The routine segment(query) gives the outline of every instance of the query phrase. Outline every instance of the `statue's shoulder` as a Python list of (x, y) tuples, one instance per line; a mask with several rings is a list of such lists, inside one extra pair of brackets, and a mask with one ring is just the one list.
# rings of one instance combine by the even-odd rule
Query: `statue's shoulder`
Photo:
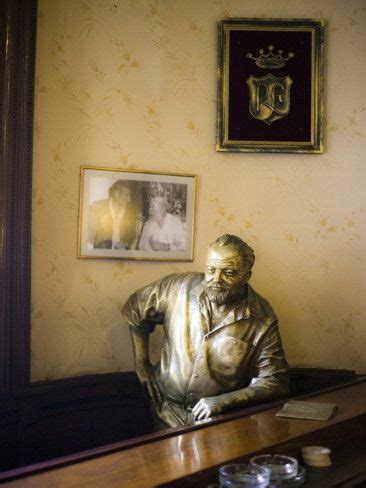
[(196, 272), (186, 272), (184, 273), (176, 273), (169, 275), (164, 278), (164, 280), (167, 280), (178, 285), (180, 284), (193, 287), (203, 282), (204, 278), (204, 273)]

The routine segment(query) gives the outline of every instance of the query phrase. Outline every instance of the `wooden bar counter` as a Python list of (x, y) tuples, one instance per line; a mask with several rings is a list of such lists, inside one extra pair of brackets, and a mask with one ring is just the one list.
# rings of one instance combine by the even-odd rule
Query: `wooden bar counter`
[[(336, 450), (347, 445), (346, 461), (338, 460), (343, 467), (348, 464), (347, 475), (341, 474), (339, 479), (333, 479), (332, 483), (342, 483), (342, 480), (366, 477), (366, 381), (360, 381), (350, 386), (344, 386), (332, 391), (311, 397), (313, 401), (334, 403), (339, 406), (336, 415), (328, 421), (312, 421), (277, 418), (275, 415), (279, 407), (212, 425), (204, 426), (196, 430), (149, 442), (115, 452), (103, 454), (96, 458), (82, 461), (70, 465), (53, 468), (44, 472), (29, 474), (6, 482), (1, 486), (29, 488), (36, 487), (99, 487), (103, 488), (124, 487), (178, 486), (195, 486), (204, 487), (211, 482), (216, 482), (217, 467), (232, 460), (247, 459), (259, 452), (278, 452), (299, 457), (299, 450), (302, 446), (316, 443), (336, 449), (331, 454), (340, 457)], [(309, 486), (359, 486), (354, 484), (330, 484), (325, 480), (319, 485), (314, 484)]]

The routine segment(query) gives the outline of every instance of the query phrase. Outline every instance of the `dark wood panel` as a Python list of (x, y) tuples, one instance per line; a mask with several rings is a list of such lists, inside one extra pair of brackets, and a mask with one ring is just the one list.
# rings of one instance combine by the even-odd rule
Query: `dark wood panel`
[(30, 301), (31, 199), (34, 78), (36, 21), (36, 0), (1, 0), (0, 5), (0, 97), (1, 130), (0, 135), (0, 325), (0, 391), (17, 390), (29, 385), (30, 331)]
[(44, 459), (48, 459), (51, 456), (58, 457), (70, 452), (75, 452), (86, 449), (94, 444), (94, 432), (93, 419), (90, 411), (81, 409), (80, 411), (69, 412), (67, 415), (58, 415), (45, 418), (40, 422), (25, 425), (23, 429), (23, 441), (24, 451), (23, 460), (24, 464), (30, 464)]
[(153, 428), (147, 400), (143, 395), (136, 375), (132, 372), (127, 372), (74, 378), (50, 382), (42, 382), (20, 392), (0, 396), (0, 462), (1, 470), (11, 469), (16, 467), (70, 454), (102, 445), (124, 440), (147, 433)]
[(290, 368), (290, 388), (291, 396), (298, 396), (307, 394), (311, 392), (318, 391), (350, 381), (352, 381), (357, 376), (354, 371), (346, 370), (340, 370), (320, 368)]
[(14, 468), (20, 464), (19, 459), (18, 427), (18, 422), (10, 423), (4, 425), (0, 425), (1, 432), (0, 439), (0, 471)]

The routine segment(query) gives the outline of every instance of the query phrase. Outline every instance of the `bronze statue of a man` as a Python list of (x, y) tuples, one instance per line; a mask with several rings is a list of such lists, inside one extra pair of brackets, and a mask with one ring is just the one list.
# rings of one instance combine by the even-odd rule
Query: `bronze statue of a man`
[[(136, 373), (150, 396), (158, 428), (175, 427), (211, 417), (234, 408), (256, 403), (288, 392), (288, 367), (282, 347), (276, 316), (269, 303), (248, 284), (255, 258), (253, 250), (237, 236), (222, 235), (209, 247), (206, 273), (173, 274), (135, 292), (124, 305), (124, 313), (129, 323), (135, 355)], [(154, 366), (150, 363), (148, 349), (149, 336), (157, 324), (162, 324), (164, 331), (160, 361)]]

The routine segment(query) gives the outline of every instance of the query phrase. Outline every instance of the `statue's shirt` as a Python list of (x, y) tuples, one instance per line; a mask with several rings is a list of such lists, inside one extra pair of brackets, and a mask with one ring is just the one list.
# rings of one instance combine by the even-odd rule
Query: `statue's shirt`
[(210, 322), (210, 303), (205, 292), (204, 273), (188, 273), (171, 275), (138, 291), (131, 296), (124, 308), (124, 312), (131, 327), (144, 328), (151, 333), (157, 324), (162, 324), (164, 331), (161, 355), (161, 359), (155, 367), (155, 377), (161, 391), (166, 399), (188, 408), (192, 406), (203, 397), (213, 396), (245, 388), (267, 390), (273, 395), (287, 393), (287, 364), (282, 347), (276, 316), (268, 302), (248, 285), (246, 296), (212, 329)]

